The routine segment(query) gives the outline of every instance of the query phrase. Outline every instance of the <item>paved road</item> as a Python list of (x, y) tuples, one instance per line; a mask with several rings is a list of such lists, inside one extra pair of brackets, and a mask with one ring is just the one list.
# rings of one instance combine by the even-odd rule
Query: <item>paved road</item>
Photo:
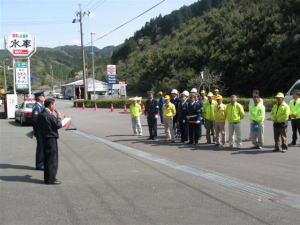
[[(20, 127), (12, 121), (0, 119), (0, 225), (59, 224), (107, 224), (116, 225), (121, 224), (136, 225), (152, 224), (173, 225), (177, 224), (230, 225), (264, 224), (293, 225), (300, 224), (299, 209), (263, 198), (235, 189), (227, 187), (169, 167), (108, 146), (108, 145), (88, 138), (70, 131), (61, 130), (61, 138), (59, 142), (60, 152), (60, 164), (58, 177), (63, 183), (58, 186), (47, 186), (42, 183), (42, 173), (33, 169), (35, 142), (23, 135), (30, 127)], [(169, 153), (162, 154), (169, 146), (143, 144), (143, 137), (138, 144), (134, 141), (124, 141), (128, 145), (132, 145), (136, 147), (145, 146), (144, 151), (151, 149), (156, 154), (172, 160), (186, 154), (194, 153), (194, 158), (209, 157), (208, 151), (188, 151), (188, 149), (176, 147), (169, 150), (176, 152), (175, 156)], [(96, 130), (102, 130), (107, 129), (108, 136), (112, 129), (96, 123), (92, 123), (87, 126), (97, 126)], [(93, 114), (100, 116), (101, 112), (84, 111), (91, 120)], [(125, 121), (127, 115), (107, 113), (111, 116), (123, 115), (123, 119), (113, 121), (118, 122)], [(127, 123), (112, 127), (122, 133), (123, 126)], [(81, 112), (74, 114), (74, 124), (80, 124), (75, 115), (79, 116)], [(60, 109), (67, 112), (68, 103)], [(200, 164), (198, 166), (204, 168), (206, 164)], [(81, 128), (88, 131), (88, 127)], [(117, 138), (124, 139), (124, 135)], [(228, 155), (233, 157), (242, 155)], [(107, 124), (110, 118), (106, 118)], [(228, 154), (227, 151), (220, 154)], [(226, 165), (230, 165), (230, 159)], [(131, 130), (127, 129), (128, 134)]]
[[(191, 167), (203, 169), (221, 174), (272, 189), (296, 194), (300, 195), (300, 150), (299, 146), (291, 148), (288, 153), (273, 153), (273, 133), (271, 121), (267, 120), (265, 124), (265, 147), (263, 151), (250, 150), (251, 142), (245, 142), (242, 150), (234, 152), (229, 149), (225, 149), (221, 151), (215, 151), (214, 147), (204, 144), (206, 141), (203, 135), (201, 143), (198, 147), (192, 147), (179, 143), (173, 144), (164, 142), (163, 126), (159, 125), (159, 139), (155, 141), (147, 141), (148, 131), (145, 118), (141, 118), (145, 137), (138, 137), (132, 136), (131, 123), (128, 114), (123, 114), (121, 109), (111, 114), (108, 109), (101, 109), (96, 112), (91, 109), (84, 110), (72, 108), (71, 102), (67, 101), (62, 101), (59, 103), (61, 111), (73, 118), (73, 125), (79, 129), (94, 135), (100, 137), (132, 147), (142, 150), (149, 153), (153, 153)], [(242, 128), (243, 138), (247, 137), (249, 133), (249, 125), (248, 120), (244, 119)], [(292, 132), (289, 128), (289, 136)]]

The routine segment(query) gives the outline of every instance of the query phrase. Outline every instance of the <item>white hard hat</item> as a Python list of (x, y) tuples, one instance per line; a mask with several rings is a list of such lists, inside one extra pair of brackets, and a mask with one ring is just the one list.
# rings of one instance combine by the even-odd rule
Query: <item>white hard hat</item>
[(178, 91), (175, 89), (174, 88), (171, 92), (171, 94), (178, 94)]
[(187, 97), (189, 96), (189, 92), (185, 90), (185, 91), (182, 92), (182, 96), (183, 95)]
[(197, 89), (196, 88), (192, 88), (190, 92), (193, 93), (198, 93)]

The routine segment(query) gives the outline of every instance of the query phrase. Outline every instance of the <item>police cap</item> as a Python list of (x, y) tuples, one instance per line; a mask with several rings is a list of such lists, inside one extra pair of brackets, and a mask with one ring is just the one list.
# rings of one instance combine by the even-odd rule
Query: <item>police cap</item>
[(44, 96), (44, 91), (36, 91), (33, 93), (35, 97), (36, 98), (40, 96)]

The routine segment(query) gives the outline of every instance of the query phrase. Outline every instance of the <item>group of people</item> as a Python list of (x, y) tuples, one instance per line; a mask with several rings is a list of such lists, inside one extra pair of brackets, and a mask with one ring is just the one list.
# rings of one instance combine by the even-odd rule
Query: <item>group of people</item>
[[(223, 102), (223, 98), (218, 89), (207, 93), (203, 89), (198, 93), (197, 89), (193, 88), (190, 92), (186, 90), (180, 93), (175, 89), (171, 90), (171, 95), (165, 95), (164, 97), (162, 92), (158, 92), (159, 100), (155, 100), (153, 91), (148, 91), (148, 99), (145, 105), (145, 114), (149, 128), (150, 140), (154, 140), (157, 135), (157, 121), (159, 116), (165, 130), (166, 140), (175, 143), (176, 138), (180, 138), (181, 142), (190, 144), (197, 145), (202, 135), (202, 124), (206, 129), (206, 138), (207, 144), (215, 144), (218, 150), (226, 145), (226, 138), (225, 123), (228, 122), (228, 139), (229, 147), (233, 149), (238, 149), (242, 147), (241, 122), (245, 117), (244, 107), (239, 103), (236, 95), (230, 96), (230, 103), (226, 105)], [(291, 145), (296, 145), (297, 137), (297, 131), (300, 136), (300, 91), (296, 89), (293, 93), (293, 99), (288, 104), (285, 102), (283, 93), (279, 93), (275, 96), (276, 102), (271, 111), (271, 119), (273, 123), (274, 140), (275, 144), (274, 152), (280, 151), (285, 152), (288, 150), (287, 137), (288, 120), (291, 119), (293, 133)], [(264, 144), (264, 132), (265, 108), (263, 100), (260, 96), (259, 90), (253, 90), (252, 94), (252, 98), (249, 103), (250, 140), (253, 142), (253, 149), (261, 150)], [(133, 130), (135, 135), (142, 136), (142, 128), (140, 118), (142, 111), (140, 98), (131, 98), (130, 112), (131, 112)]]
[(62, 116), (60, 113), (56, 113), (56, 117), (54, 114), (56, 105), (55, 104), (55, 99), (51, 98), (45, 100), (44, 91), (39, 91), (34, 93), (36, 102), (33, 107), (32, 114), (32, 123), (33, 127), (34, 135), (37, 141), (36, 154), (36, 169), (44, 171), (44, 184), (60, 184), (61, 182), (55, 178), (56, 176), (58, 168), (58, 149), (57, 140), (59, 136), (58, 131), (62, 126)]

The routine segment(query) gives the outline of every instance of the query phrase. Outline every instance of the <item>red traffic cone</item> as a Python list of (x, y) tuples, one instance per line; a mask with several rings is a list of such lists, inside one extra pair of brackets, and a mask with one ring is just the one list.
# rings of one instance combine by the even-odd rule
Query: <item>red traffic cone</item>
[(97, 111), (98, 109), (96, 102), (94, 105), (94, 111)]
[[(62, 127), (67, 129), (71, 126), (69, 125), (71, 124), (67, 123)], [(69, 116), (65, 115), (62, 117), (66, 118)]]
[(142, 106), (142, 115), (145, 115), (145, 107), (143, 103)]
[(75, 108), (78, 109), (78, 103), (76, 102)]
[(114, 112), (114, 108), (113, 104), (111, 104), (110, 111), (110, 112)]
[(124, 108), (123, 112), (126, 113), (128, 113), (126, 104), (124, 104)]
[(86, 108), (84, 103), (83, 101), (82, 110), (85, 110)]

